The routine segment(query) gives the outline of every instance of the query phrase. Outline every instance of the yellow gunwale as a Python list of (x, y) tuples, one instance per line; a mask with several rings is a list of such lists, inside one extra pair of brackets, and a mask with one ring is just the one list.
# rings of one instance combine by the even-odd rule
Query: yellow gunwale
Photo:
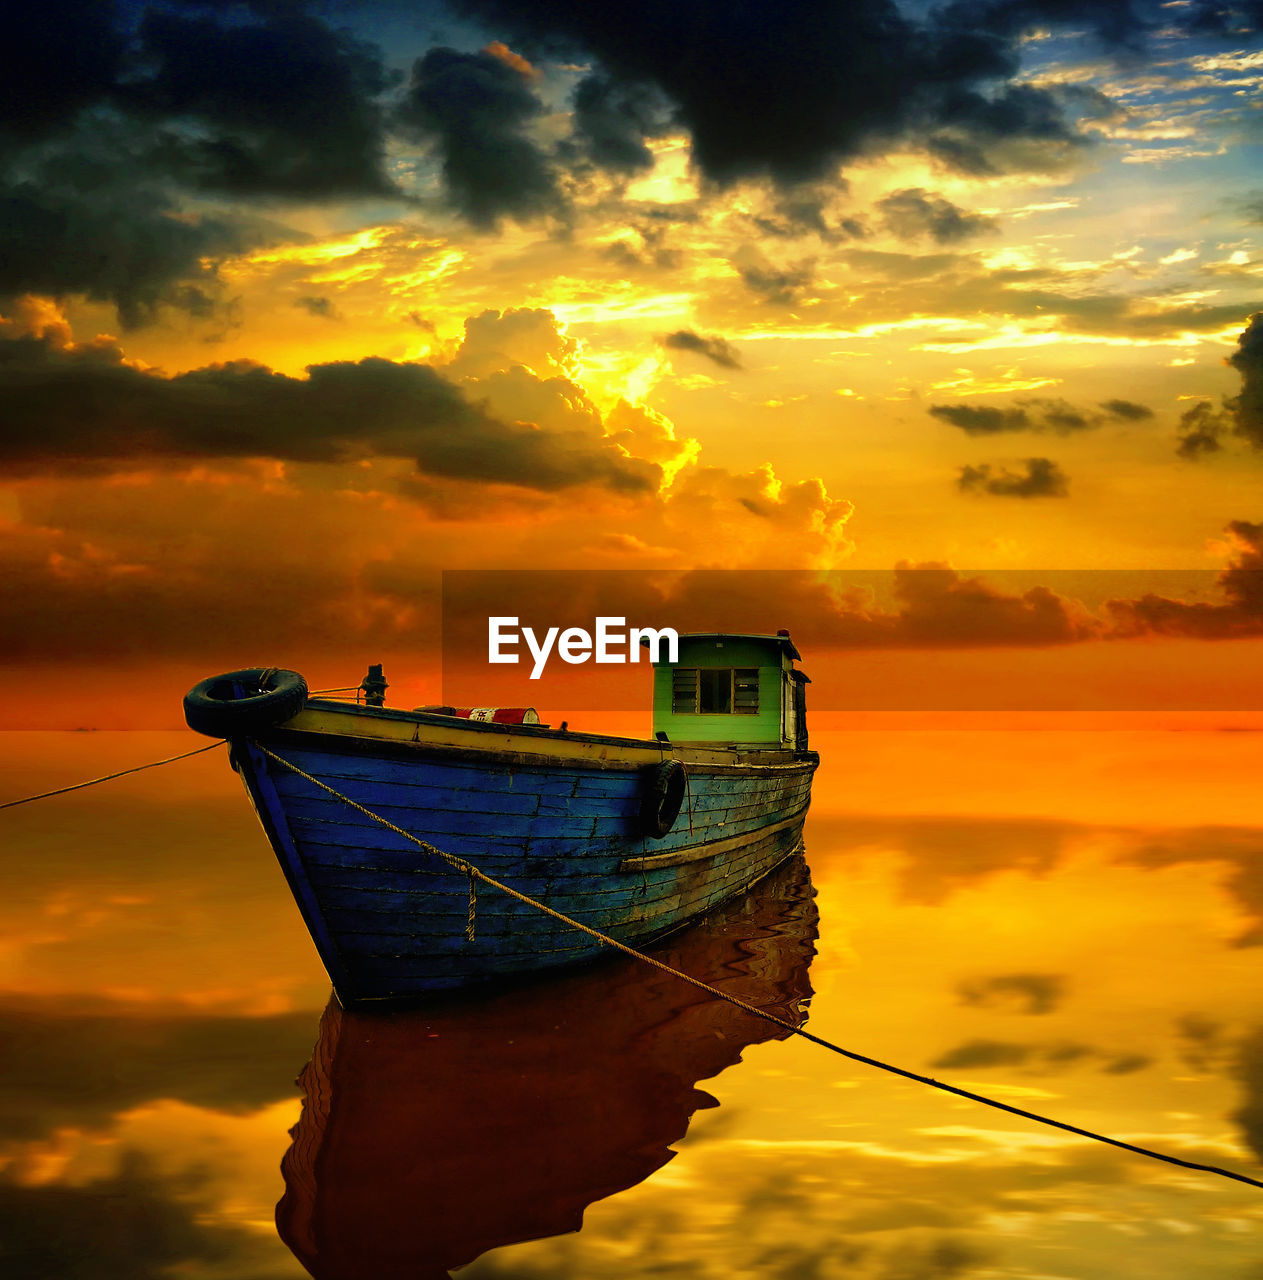
[(722, 771), (733, 769), (797, 769), (814, 764), (814, 754), (805, 759), (788, 750), (736, 745), (722, 746), (666, 742), (577, 733), (534, 726), (512, 726), (463, 721), (453, 717), (354, 706), (311, 699), (297, 715), (260, 737), (298, 745), (307, 740), (311, 745), (362, 753), (378, 748), (463, 759), (542, 767), (639, 768), (668, 759)]

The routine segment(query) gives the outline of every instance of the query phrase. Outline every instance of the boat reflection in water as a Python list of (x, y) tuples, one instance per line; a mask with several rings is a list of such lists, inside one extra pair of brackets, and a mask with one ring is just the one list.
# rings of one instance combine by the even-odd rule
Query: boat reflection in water
[[(303, 1111), (282, 1166), (287, 1190), (276, 1211), (281, 1237), (316, 1280), (436, 1278), (495, 1247), (579, 1230), (587, 1205), (639, 1183), (669, 1161), (695, 1110), (718, 1104), (694, 1084), (739, 1061), (743, 1048), (790, 1033), (629, 957), (617, 956), (581, 972), (486, 996), (405, 1012), (346, 1012), (332, 999), (321, 1021), (318, 1044), (299, 1081), (305, 1092)], [(799, 853), (740, 898), (653, 949), (654, 957), (797, 1026), (805, 1020), (817, 919), (807, 865)]]

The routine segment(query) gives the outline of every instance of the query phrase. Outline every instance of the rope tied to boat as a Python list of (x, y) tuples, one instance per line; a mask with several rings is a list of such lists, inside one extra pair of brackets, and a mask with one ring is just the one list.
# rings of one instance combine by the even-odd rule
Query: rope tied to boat
[(223, 739), (187, 752), (67, 786), (6, 802), (0, 804), (0, 810), (11, 808), (42, 799), (49, 798), (153, 768), (186, 759), (212, 750), (225, 744)]
[(1263, 1181), (1235, 1171), (1188, 1160), (1060, 1121), (844, 1048), (648, 955), (490, 876), (468, 860), (441, 849), (402, 828), (315, 777), (256, 741), (252, 744), (266, 756), (395, 834), (468, 876), (470, 888), (470, 904), (466, 938), (473, 940), (475, 881), (483, 883), (607, 946), (672, 976), (712, 996), (847, 1059), (1030, 1121), (1165, 1163), (1198, 1172), (1208, 1173), (1263, 1189)]

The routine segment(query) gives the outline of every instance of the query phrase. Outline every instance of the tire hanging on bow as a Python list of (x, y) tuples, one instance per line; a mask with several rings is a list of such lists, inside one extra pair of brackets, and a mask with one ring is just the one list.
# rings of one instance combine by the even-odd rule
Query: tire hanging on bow
[(666, 760), (642, 770), (642, 797), (639, 817), (642, 831), (653, 838), (661, 838), (670, 832), (677, 819), (684, 800), (687, 780), (685, 768), (678, 760)]

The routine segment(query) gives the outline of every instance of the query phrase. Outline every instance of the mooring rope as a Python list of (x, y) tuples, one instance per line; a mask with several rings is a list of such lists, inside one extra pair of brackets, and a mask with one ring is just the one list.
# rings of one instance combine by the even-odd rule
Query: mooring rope
[(470, 929), (472, 933), (473, 885), (477, 880), (621, 952), (685, 982), (706, 993), (845, 1058), (1009, 1114), (1152, 1159), (1194, 1171), (1213, 1174), (1263, 1189), (1263, 1181), (1220, 1167), (1190, 1161), (1077, 1126), (982, 1095), (842, 1047), (714, 987), (566, 915), (488, 875), (468, 861), (428, 843), (309, 774), (256, 741), (255, 745), (263, 754), (375, 822), (464, 873), (470, 880)]
[(53, 797), (156, 767), (192, 757), (214, 749), (225, 744), (223, 739), (206, 746), (178, 755), (140, 765), (114, 773), (45, 792), (2, 803), (0, 803), (0, 810), (18, 806), (38, 800)]

